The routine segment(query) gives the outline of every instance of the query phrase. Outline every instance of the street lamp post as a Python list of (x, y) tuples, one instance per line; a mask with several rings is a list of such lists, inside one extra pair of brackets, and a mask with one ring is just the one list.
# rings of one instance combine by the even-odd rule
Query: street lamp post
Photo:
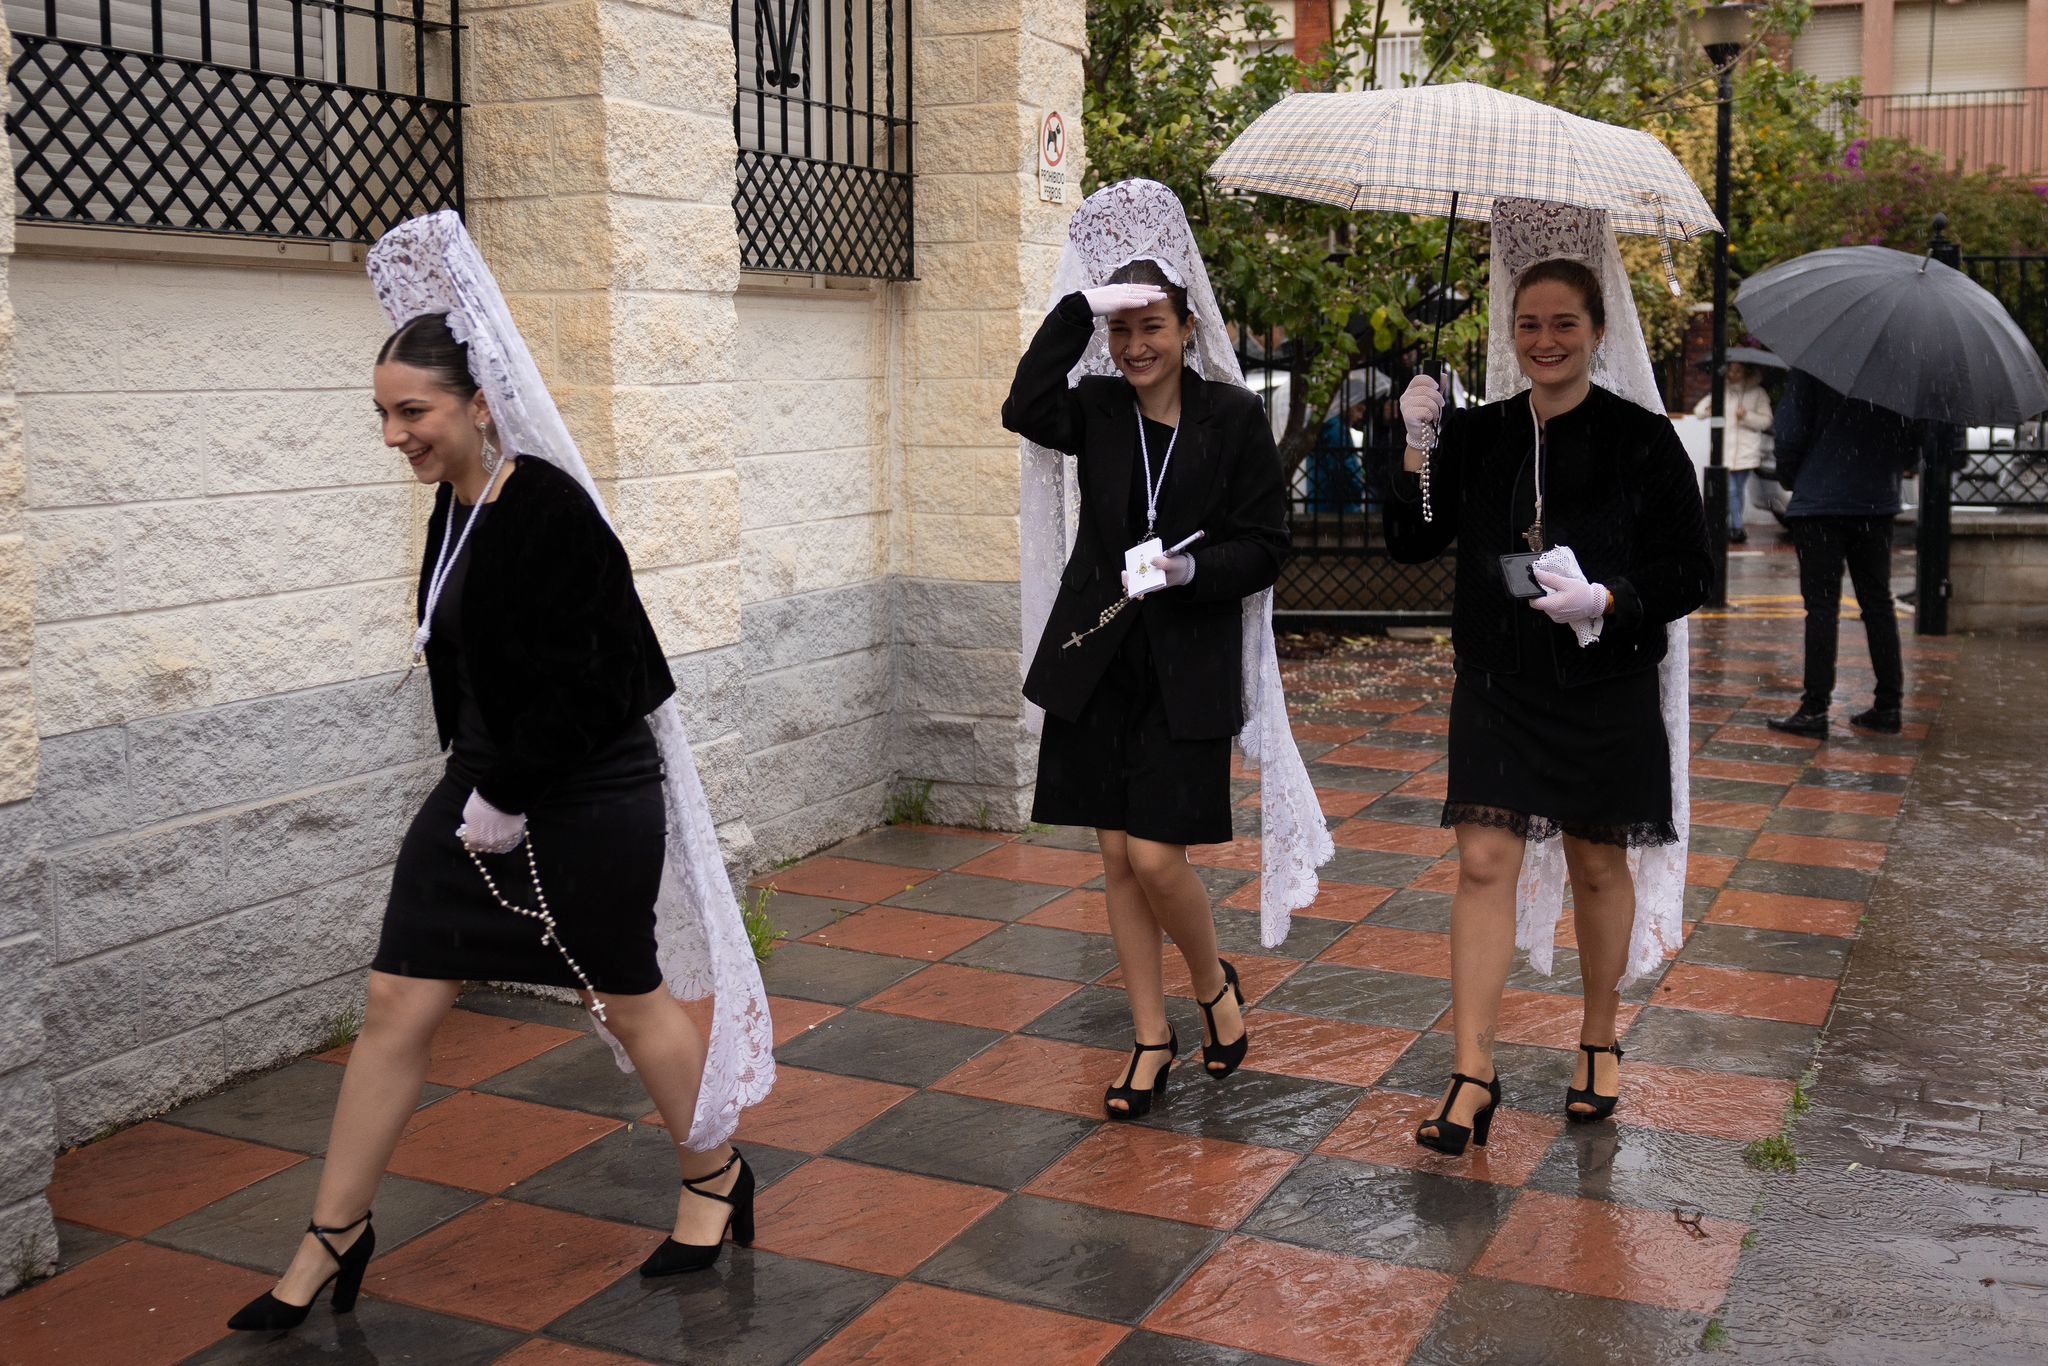
[(1704, 479), (1704, 501), (1713, 565), (1708, 604), (1723, 608), (1727, 601), (1728, 512), (1728, 472), (1725, 461), (1727, 314), (1729, 285), (1727, 225), (1730, 218), (1733, 84), (1734, 68), (1749, 34), (1751, 4), (1743, 3), (1714, 4), (1694, 16), (1694, 29), (1717, 73), (1717, 109), (1715, 212), (1724, 229), (1714, 239), (1710, 433), (1709, 460)]

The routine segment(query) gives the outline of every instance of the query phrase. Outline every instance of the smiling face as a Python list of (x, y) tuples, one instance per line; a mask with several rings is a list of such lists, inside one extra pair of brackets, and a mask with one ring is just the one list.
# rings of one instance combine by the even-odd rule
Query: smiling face
[(1183, 350), (1193, 331), (1192, 319), (1180, 320), (1170, 302), (1161, 300), (1141, 309), (1124, 310), (1110, 315), (1107, 323), (1108, 351), (1114, 363), (1134, 387), (1142, 392), (1166, 384), (1178, 385)]
[(393, 360), (377, 365), (374, 372), (374, 397), (385, 444), (401, 452), (417, 480), (423, 484), (452, 483), (460, 488), (483, 469), (484, 433), (477, 424), (488, 419), (488, 409), (480, 392), (467, 400), (445, 388), (431, 371)]
[(1558, 280), (1545, 279), (1528, 282), (1515, 299), (1515, 350), (1522, 369), (1536, 387), (1555, 390), (1569, 389), (1588, 379), (1594, 352), (1605, 332), (1593, 323), (1586, 299), (1578, 288)]

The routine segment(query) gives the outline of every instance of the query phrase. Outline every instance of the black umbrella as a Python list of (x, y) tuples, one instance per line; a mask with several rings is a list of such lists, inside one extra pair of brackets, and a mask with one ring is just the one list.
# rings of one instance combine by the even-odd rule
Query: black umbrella
[(1792, 366), (1811, 374), (1831, 388), (1911, 417), (1959, 424), (2018, 423), (2048, 410), (2048, 369), (1997, 298), (1957, 270), (1932, 260), (1877, 246), (1853, 246), (1810, 253), (1761, 272), (1743, 283), (1735, 299), (1747, 328)]
[[(1759, 368), (1786, 370), (1790, 368), (1785, 360), (1770, 351), (1755, 347), (1737, 346), (1726, 349), (1726, 360), (1731, 363), (1737, 363)], [(1712, 362), (1709, 358), (1695, 363), (1702, 368), (1712, 369)]]

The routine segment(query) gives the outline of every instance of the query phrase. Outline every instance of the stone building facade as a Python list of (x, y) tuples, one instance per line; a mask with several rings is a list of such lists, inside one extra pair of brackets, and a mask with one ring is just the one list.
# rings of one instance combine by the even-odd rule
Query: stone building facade
[[(357, 249), (23, 227), (0, 300), (0, 525), (0, 1291), (47, 1266), (54, 1244), (42, 1192), (51, 1152), (305, 1051), (358, 1006), (398, 838), (439, 769), (424, 687), (398, 691), (429, 495), (380, 444), (368, 393), (369, 363), (385, 331)], [(741, 876), (873, 825), (904, 784), (930, 782), (933, 818), (1013, 827), (1023, 820), (1031, 754), (1018, 722), (1017, 451), (996, 417), (1011, 365), (1039, 314), (1071, 207), (1040, 203), (1034, 175), (1038, 121), (1055, 107), (1079, 130), (1084, 0), (925, 0), (914, 7), (918, 279), (891, 284), (743, 273), (735, 217), (731, 5), (710, 0), (472, 0), (463, 7), (467, 216), (608, 499), (673, 667), (730, 864)]]

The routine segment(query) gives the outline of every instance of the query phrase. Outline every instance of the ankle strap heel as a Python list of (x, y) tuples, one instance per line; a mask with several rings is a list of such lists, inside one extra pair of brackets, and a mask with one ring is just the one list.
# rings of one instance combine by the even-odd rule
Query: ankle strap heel
[[(369, 1261), (375, 1250), (375, 1234), (371, 1213), (345, 1225), (330, 1227), (309, 1222), (307, 1230), (336, 1263), (336, 1270), (323, 1281), (305, 1305), (289, 1304), (269, 1291), (243, 1307), (229, 1320), (228, 1327), (234, 1331), (273, 1332), (288, 1330), (302, 1324), (322, 1291), (332, 1287), (330, 1302), (335, 1314), (350, 1313), (354, 1308)], [(329, 1236), (344, 1234), (361, 1227), (363, 1232), (345, 1249), (337, 1250)]]
[[(1607, 1045), (1594, 1045), (1581, 1043), (1578, 1048), (1587, 1055), (1588, 1086), (1584, 1088), (1567, 1087), (1565, 1107), (1568, 1120), (1573, 1123), (1594, 1123), (1612, 1116), (1620, 1095), (1609, 1096), (1600, 1094), (1594, 1089), (1595, 1060), (1599, 1054), (1611, 1053), (1619, 1064), (1624, 1052), (1618, 1043)], [(1571, 1108), (1575, 1105), (1586, 1105), (1592, 1108), (1583, 1111)]]
[[(1154, 1100), (1165, 1098), (1173, 1060), (1179, 1053), (1177, 1038), (1170, 1030), (1168, 1043), (1151, 1045), (1135, 1042), (1131, 1059), (1124, 1074), (1125, 1084), (1112, 1086), (1106, 1089), (1104, 1095), (1104, 1112), (1111, 1120), (1133, 1120), (1149, 1114)], [(1146, 1052), (1162, 1051), (1168, 1053), (1168, 1063), (1158, 1071), (1151, 1086), (1147, 1088), (1138, 1088), (1128, 1084), (1135, 1080), (1136, 1069)], [(1111, 1103), (1121, 1101), (1126, 1108), (1119, 1110)]]
[[(711, 1174), (681, 1180), (682, 1187), (691, 1194), (726, 1204), (730, 1211), (720, 1237), (709, 1245), (684, 1244), (668, 1237), (652, 1252), (638, 1270), (642, 1278), (654, 1278), (707, 1269), (717, 1262), (727, 1230), (739, 1247), (751, 1246), (754, 1234), (754, 1202), (756, 1187), (754, 1173), (736, 1147), (729, 1159)], [(738, 1165), (739, 1173), (728, 1194), (705, 1188)]]

